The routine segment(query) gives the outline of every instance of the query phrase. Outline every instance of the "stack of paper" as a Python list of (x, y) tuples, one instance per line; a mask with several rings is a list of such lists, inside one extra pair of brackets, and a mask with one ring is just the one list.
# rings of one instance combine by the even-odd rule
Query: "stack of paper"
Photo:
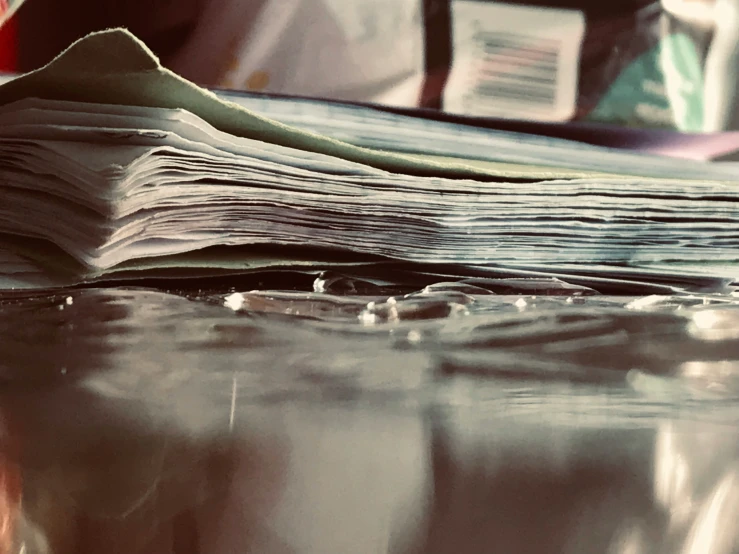
[[(285, 124), (335, 138), (359, 146), (408, 153), (527, 164), (575, 169), (584, 167), (628, 174), (659, 176), (675, 174), (674, 160), (639, 154), (655, 153), (680, 159), (707, 160), (732, 156), (739, 148), (739, 132), (705, 133), (681, 133), (660, 129), (642, 129), (590, 124), (542, 124), (506, 121), (506, 127), (528, 129), (518, 132), (493, 128), (500, 121), (468, 117), (458, 118), (461, 122), (432, 119), (429, 111), (408, 109), (398, 114), (391, 108), (365, 104), (354, 104), (297, 97), (280, 96), (241, 91), (218, 91), (219, 97)], [(697, 169), (695, 165), (685, 164), (689, 171)], [(608, 145), (617, 145), (617, 149), (601, 148)]]
[[(675, 267), (739, 277), (739, 175), (733, 167), (628, 155), (589, 147), (570, 150), (581, 162), (568, 169), (499, 164), (479, 155), (464, 160), (456, 150), (449, 157), (399, 155), (354, 146), (279, 124), (227, 103), (162, 68), (147, 49), (125, 31), (115, 30), (93, 35), (75, 44), (47, 67), (0, 86), (0, 250), (29, 259), (29, 268), (43, 267), (69, 281), (90, 279), (130, 268), (213, 266), (239, 268), (361, 262), (384, 259), (469, 266), (500, 265), (556, 268), (581, 264), (602, 267)], [(11, 260), (0, 267), (13, 267), (16, 281), (24, 270)]]

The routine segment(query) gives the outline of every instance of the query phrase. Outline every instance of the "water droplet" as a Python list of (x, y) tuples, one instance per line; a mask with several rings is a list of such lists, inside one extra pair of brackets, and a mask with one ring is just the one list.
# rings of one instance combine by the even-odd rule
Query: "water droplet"
[(344, 295), (348, 294), (363, 295), (376, 294), (381, 287), (370, 282), (350, 277), (329, 271), (324, 271), (313, 281), (313, 292), (337, 295)]
[(360, 313), (359, 318), (360, 323), (366, 326), (370, 326), (374, 325), (378, 323), (377, 319), (377, 315), (373, 313), (373, 311), (368, 308)]
[(234, 293), (224, 298), (224, 306), (233, 310), (234, 311), (240, 310), (243, 306), (245, 301), (244, 296), (240, 293)]
[(422, 294), (428, 294), (441, 292), (445, 293), (449, 292), (460, 293), (467, 295), (493, 295), (494, 293), (487, 289), (474, 285), (462, 282), (441, 282), (426, 286), (426, 287), (419, 292)]
[[(469, 305), (476, 302), (475, 298), (466, 292), (458, 290), (454, 290), (454, 287), (439, 286), (431, 285), (419, 291), (405, 295), (405, 298), (433, 298), (433, 300), (450, 302), (465, 305)], [(468, 285), (461, 285), (465, 289), (474, 289), (478, 288)], [(490, 291), (486, 291), (482, 294), (491, 295)], [(445, 282), (439, 285), (447, 285)]]
[(386, 323), (396, 323), (402, 321), (425, 320), (440, 319), (469, 314), (467, 308), (463, 305), (438, 299), (418, 297), (401, 299), (390, 297), (383, 303), (369, 302), (360, 315), (360, 321), (371, 324)]
[(73, 303), (73, 298), (70, 296), (69, 295), (66, 299), (66, 304), (68, 305), (72, 305)]
[(526, 308), (527, 304), (526, 300), (523, 298), (519, 298), (514, 304), (517, 308), (522, 309)]
[(462, 281), (464, 283), (470, 284), (485, 288), (497, 294), (507, 295), (522, 294), (534, 294), (546, 296), (585, 295), (598, 295), (597, 291), (588, 287), (569, 283), (557, 278), (505, 278), (501, 279), (481, 278), (475, 278)]
[(326, 280), (321, 278), (320, 276), (314, 280), (313, 285), (313, 292), (318, 293), (325, 293), (326, 291)]
[(626, 305), (626, 309), (639, 310), (655, 306), (665, 300), (666, 297), (661, 295), (652, 295), (637, 299), (633, 301)]
[(422, 336), (420, 331), (416, 330), (412, 330), (408, 332), (407, 339), (409, 343), (413, 344), (417, 344), (421, 342)]

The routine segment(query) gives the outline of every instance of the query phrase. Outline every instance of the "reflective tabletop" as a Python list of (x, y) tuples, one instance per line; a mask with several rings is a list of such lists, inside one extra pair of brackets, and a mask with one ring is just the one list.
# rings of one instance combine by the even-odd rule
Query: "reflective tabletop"
[(610, 295), (591, 287), (553, 279), (509, 279), (427, 280), (419, 286), (326, 273), (294, 282), (245, 280), (199, 288), (114, 286), (0, 295), (0, 553), (106, 553), (198, 554), (202, 553), (431, 554), (501, 553), (724, 554), (739, 552), (739, 298), (735, 292)]

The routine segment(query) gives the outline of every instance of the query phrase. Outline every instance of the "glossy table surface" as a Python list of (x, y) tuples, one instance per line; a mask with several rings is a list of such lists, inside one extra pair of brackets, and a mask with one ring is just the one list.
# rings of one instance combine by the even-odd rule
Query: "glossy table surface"
[(559, 281), (523, 280), (393, 284), (326, 274), (312, 282), (263, 284), (251, 281), (199, 290), (121, 287), (0, 295), (0, 407), (2, 418), (0, 477), (0, 552), (210, 554), (237, 552), (343, 554), (410, 553), (726, 554), (739, 552), (739, 299), (736, 293), (610, 296)]

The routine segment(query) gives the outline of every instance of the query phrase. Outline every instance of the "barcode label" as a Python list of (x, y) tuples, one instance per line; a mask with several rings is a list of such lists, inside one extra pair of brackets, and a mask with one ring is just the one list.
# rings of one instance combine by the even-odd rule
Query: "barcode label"
[(573, 116), (576, 108), (580, 53), (585, 28), (584, 15), (578, 11), (465, 0), (455, 0), (452, 5), (453, 63), (444, 93), (444, 110), (458, 114), (550, 121), (566, 121)]

